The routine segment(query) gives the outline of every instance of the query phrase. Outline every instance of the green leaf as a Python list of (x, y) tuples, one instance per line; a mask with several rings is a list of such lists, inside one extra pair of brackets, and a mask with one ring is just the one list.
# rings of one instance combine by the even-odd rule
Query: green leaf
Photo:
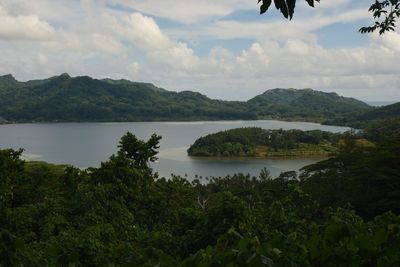
[(294, 12), (296, 1), (297, 0), (287, 0), (287, 5), (290, 19), (292, 19)]
[(274, 0), (275, 5), (277, 9), (281, 11), (281, 12), (285, 18), (289, 18), (289, 12), (287, 4), (285, 0)]
[(314, 7), (314, 0), (306, 0), (307, 3), (312, 7)]
[[(272, 0), (263, 0), (263, 4), (260, 7), (260, 14), (262, 14), (266, 12), (269, 8), (272, 2)], [(260, 3), (261, 0), (259, 0)]]
[(332, 223), (334, 224), (330, 224), (325, 230), (325, 238), (331, 242), (335, 242), (339, 240), (343, 235), (344, 229), (343, 225)]

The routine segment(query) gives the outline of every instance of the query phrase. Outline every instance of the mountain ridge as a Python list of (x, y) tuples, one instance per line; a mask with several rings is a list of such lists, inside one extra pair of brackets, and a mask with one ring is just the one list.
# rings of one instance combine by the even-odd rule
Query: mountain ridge
[(203, 120), (267, 119), (302, 120), (320, 122), (328, 118), (343, 117), (350, 113), (368, 111), (374, 108), (363, 102), (355, 99), (340, 96), (335, 93), (327, 93), (310, 89), (287, 89), (279, 88), (267, 90), (263, 93), (247, 101), (229, 101), (212, 99), (201, 93), (192, 91), (175, 92), (160, 88), (151, 83), (136, 82), (123, 79), (118, 80), (108, 79), (96, 79), (89, 76), (82, 76), (72, 77), (66, 73), (45, 79), (21, 82), (16, 80), (11, 74), (0, 76), (0, 117), (10, 122), (32, 122), (106, 121)]

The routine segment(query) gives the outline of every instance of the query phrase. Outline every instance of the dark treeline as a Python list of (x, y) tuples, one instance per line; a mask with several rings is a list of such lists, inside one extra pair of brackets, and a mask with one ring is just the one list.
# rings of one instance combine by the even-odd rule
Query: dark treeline
[(121, 139), (119, 151), (99, 167), (85, 170), (48, 164), (23, 162), (20, 158), (21, 151), (0, 150), (0, 266), (367, 266), (398, 266), (400, 261), (400, 139), (395, 130), (385, 137), (376, 135), (377, 128), (371, 128), (365, 132), (375, 142), (375, 146), (361, 146), (351, 138), (346, 139), (332, 158), (304, 168), (300, 176), (293, 172), (283, 173), (273, 180), (266, 169), (262, 170), (259, 177), (251, 177), (243, 174), (190, 182), (180, 177), (170, 179), (160, 178), (147, 165), (156, 158), (159, 136), (153, 135), (146, 143), (129, 133)]
[(334, 133), (317, 130), (308, 131), (294, 130), (270, 130), (258, 128), (238, 128), (230, 130), (223, 131), (205, 136), (198, 139), (189, 148), (187, 153), (191, 156), (204, 156), (227, 157), (236, 156), (253, 157), (276, 156), (295, 155), (299, 156), (303, 155), (327, 155), (335, 151), (343, 135), (339, 133)]

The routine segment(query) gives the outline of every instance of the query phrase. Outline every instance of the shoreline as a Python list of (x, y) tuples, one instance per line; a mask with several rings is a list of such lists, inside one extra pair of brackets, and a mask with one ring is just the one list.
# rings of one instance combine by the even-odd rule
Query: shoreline
[(263, 121), (280, 122), (305, 123), (315, 124), (319, 125), (328, 126), (348, 128), (349, 130), (354, 128), (347, 126), (343, 125), (339, 125), (323, 124), (322, 122), (318, 122), (313, 120), (282, 119), (272, 118), (270, 119), (264, 118), (260, 119), (248, 119), (250, 120), (242, 119), (223, 120), (219, 119), (212, 120), (198, 119), (200, 120), (193, 119), (181, 120), (177, 119), (173, 120), (141, 120), (117, 121), (119, 120), (111, 121), (19, 121), (9, 122), (11, 121), (4, 122), (0, 122), (0, 126), (5, 125), (26, 125), (33, 124), (31, 125), (50, 124), (83, 124), (114, 123), (193, 123), (191, 122), (200, 123), (237, 122), (259, 122)]
[(318, 154), (310, 155), (290, 155), (280, 156), (276, 155), (272, 156), (230, 156), (226, 157), (222, 156), (196, 156), (186, 155), (192, 159), (201, 160), (254, 160), (266, 160), (270, 159), (272, 160), (293, 159), (328, 159), (332, 156), (332, 152), (328, 154), (322, 154), (316, 155)]

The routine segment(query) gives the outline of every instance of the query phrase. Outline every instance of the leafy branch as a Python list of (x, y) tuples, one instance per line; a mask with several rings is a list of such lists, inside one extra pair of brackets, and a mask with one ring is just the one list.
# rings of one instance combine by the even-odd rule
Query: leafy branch
[[(363, 34), (373, 32), (379, 29), (379, 34), (383, 34), (389, 31), (395, 31), (397, 19), (400, 18), (400, 0), (388, 0), (380, 1), (376, 0), (369, 8), (369, 12), (372, 12), (375, 23), (371, 26), (364, 27), (360, 28), (359, 32)], [(296, 4), (296, 0), (273, 0), (276, 9), (280, 11), (285, 18), (291, 20), (293, 17), (294, 11)], [(260, 14), (263, 14), (267, 12), (272, 4), (272, 0), (258, 0), (258, 4), (262, 3), (260, 4)], [(320, 2), (320, 0), (305, 0), (309, 6), (314, 7), (316, 2)]]
[[(280, 11), (286, 19), (292, 19), (293, 16), (296, 3), (296, 0), (274, 0), (274, 2), (276, 9), (280, 10)], [(262, 2), (261, 6), (260, 7), (260, 14), (263, 14), (268, 10), (272, 3), (272, 0), (258, 0), (258, 3)], [(312, 7), (314, 7), (315, 3), (315, 2), (319, 2), (319, 0), (304, 0)]]
[(365, 33), (370, 33), (375, 31), (379, 29), (379, 34), (382, 34), (388, 31), (394, 31), (396, 26), (396, 21), (400, 16), (400, 0), (392, 0), (378, 1), (376, 0), (375, 3), (370, 6), (369, 11), (373, 13), (373, 16), (376, 20), (374, 25), (366, 27), (363, 27), (358, 31), (364, 34)]

